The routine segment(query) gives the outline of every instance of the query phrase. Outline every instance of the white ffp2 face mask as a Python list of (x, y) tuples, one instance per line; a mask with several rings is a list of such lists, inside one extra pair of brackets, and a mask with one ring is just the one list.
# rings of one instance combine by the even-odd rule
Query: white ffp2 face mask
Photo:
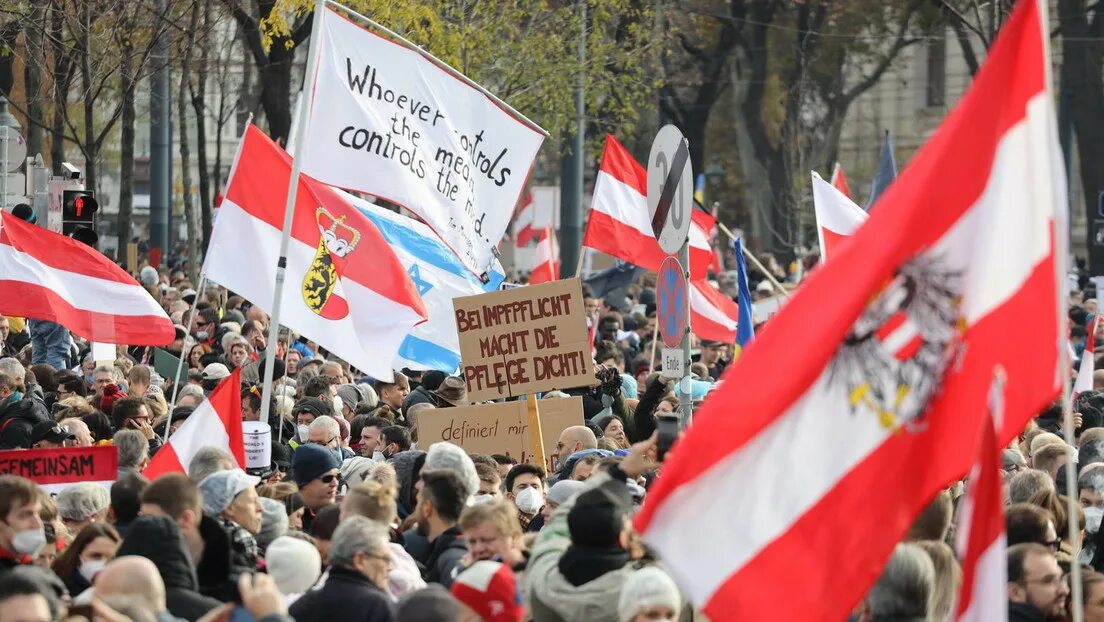
[(300, 442), (307, 442), (309, 439), (309, 426), (301, 424), (297, 426), (297, 429)]
[(544, 502), (543, 495), (539, 489), (535, 488), (525, 488), (515, 498), (515, 503), (519, 510), (527, 514), (535, 514), (543, 506)]
[(79, 572), (84, 579), (91, 583), (93, 580), (96, 574), (103, 570), (107, 563), (107, 560), (89, 560), (81, 562), (79, 568)]
[(36, 529), (16, 531), (11, 541), (14, 551), (23, 555), (36, 556), (46, 543), (46, 537), (43, 527)]

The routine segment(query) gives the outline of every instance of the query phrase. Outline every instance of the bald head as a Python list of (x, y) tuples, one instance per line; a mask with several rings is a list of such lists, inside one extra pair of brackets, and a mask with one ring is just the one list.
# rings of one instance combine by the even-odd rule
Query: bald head
[(81, 447), (87, 447), (92, 446), (93, 440), (90, 430), (85, 422), (79, 418), (73, 418), (63, 419), (59, 424), (66, 428), (76, 437), (74, 446)]
[(562, 464), (574, 453), (586, 449), (593, 449), (597, 448), (597, 439), (593, 431), (586, 426), (580, 425), (566, 428), (560, 435), (557, 446), (557, 451), (560, 464)]
[(97, 597), (104, 598), (111, 596), (129, 596), (139, 599), (153, 612), (158, 613), (166, 610), (165, 586), (158, 569), (148, 558), (137, 556), (124, 556), (115, 559), (96, 575), (94, 585), (94, 592)]

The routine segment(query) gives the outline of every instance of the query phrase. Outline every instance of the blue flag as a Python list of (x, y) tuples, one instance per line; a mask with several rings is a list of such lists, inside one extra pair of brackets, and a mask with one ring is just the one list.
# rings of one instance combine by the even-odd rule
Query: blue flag
[(868, 211), (872, 208), (878, 198), (894, 180), (897, 175), (897, 169), (891, 137), (888, 130), (886, 130), (877, 168), (872, 179), (870, 194), (863, 208)]
[(590, 288), (592, 295), (598, 298), (605, 298), (612, 292), (626, 287), (633, 282), (638, 271), (636, 266), (630, 263), (618, 260), (613, 266), (590, 276), (584, 279), (584, 283)]
[(737, 261), (738, 309), (736, 337), (737, 344), (742, 347), (754, 338), (753, 304), (748, 283), (746, 264), (742, 246), (742, 240), (738, 238), (733, 242)]
[(453, 297), (473, 295), (497, 290), (504, 279), (504, 271), (496, 259), (488, 281), (484, 283), (463, 266), (459, 259), (428, 226), (414, 219), (400, 215), (347, 194), (341, 193), (372, 221), (406, 268), (428, 310), (429, 320), (415, 327), (402, 343), (394, 364), (396, 369), (407, 368), (418, 370), (435, 369), (455, 374), (460, 365), (460, 351), (452, 302)]

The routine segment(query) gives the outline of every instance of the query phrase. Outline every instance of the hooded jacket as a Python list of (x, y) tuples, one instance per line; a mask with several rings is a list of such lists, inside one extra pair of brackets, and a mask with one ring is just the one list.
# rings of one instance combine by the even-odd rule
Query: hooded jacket
[(35, 425), (41, 422), (51, 420), (48, 410), (43, 402), (31, 396), (23, 396), (19, 399), (14, 399), (17, 394), (13, 394), (0, 408), (0, 449), (28, 449), (32, 447), (32, 432)]
[(426, 582), (438, 583), (446, 588), (450, 588), (462, 564), (461, 560), (468, 550), (467, 542), (458, 526), (454, 525), (439, 536), (432, 542), (429, 555), (425, 563), (426, 568), (425, 577)]
[(193, 622), (221, 604), (218, 600), (204, 596), (198, 592), (198, 580), (177, 525), (172, 519), (165, 517), (141, 516), (133, 522), (126, 537), (121, 543), (117, 552), (117, 556), (136, 555), (148, 558), (158, 567), (166, 589), (167, 610), (173, 615)]
[[(524, 578), (524, 593), (530, 607), (534, 622), (568, 622), (576, 620), (586, 620), (592, 622), (617, 621), (619, 599), (623, 584), (634, 569), (633, 565), (627, 563), (617, 569), (615, 564), (597, 577), (576, 586), (561, 572), (561, 562), (572, 543), (567, 520), (568, 514), (575, 504), (576, 496), (558, 507), (536, 540)], [(611, 479), (607, 473), (600, 473), (587, 480), (587, 488), (624, 485)]]

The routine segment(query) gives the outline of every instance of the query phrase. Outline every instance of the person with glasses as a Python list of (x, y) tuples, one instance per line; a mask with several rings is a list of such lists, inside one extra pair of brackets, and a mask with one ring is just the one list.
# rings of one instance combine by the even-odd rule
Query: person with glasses
[(1010, 622), (1025, 622), (1063, 619), (1066, 611), (1066, 598), (1070, 592), (1067, 581), (1051, 550), (1041, 544), (1028, 542), (1009, 546), (1007, 553), (1007, 566), (1008, 570), (1007, 589)]
[(322, 587), (307, 592), (290, 607), (289, 614), (298, 622), (331, 622), (341, 620), (355, 620), (359, 622), (389, 622), (394, 619), (391, 599), (387, 593), (388, 573), (392, 565), (387, 526), (362, 516), (351, 516), (342, 521), (334, 533), (330, 546), (329, 557), (331, 565), (327, 579)]
[(293, 480), (299, 487), (299, 492), (306, 507), (302, 519), (304, 532), (309, 530), (314, 518), (322, 508), (335, 502), (339, 483), (339, 470), (341, 463), (335, 452), (320, 445), (307, 443), (299, 446), (295, 451), (292, 459), (291, 472)]
[(1035, 543), (1048, 547), (1055, 554), (1059, 549), (1061, 542), (1054, 525), (1053, 517), (1049, 511), (1032, 503), (1017, 503), (1007, 506), (1005, 516), (1007, 542), (1009, 546), (1021, 543)]
[(309, 424), (307, 443), (321, 446), (336, 452), (341, 460), (355, 456), (351, 450), (341, 446), (341, 430), (340, 425), (336, 419), (328, 415), (324, 415), (317, 418)]

